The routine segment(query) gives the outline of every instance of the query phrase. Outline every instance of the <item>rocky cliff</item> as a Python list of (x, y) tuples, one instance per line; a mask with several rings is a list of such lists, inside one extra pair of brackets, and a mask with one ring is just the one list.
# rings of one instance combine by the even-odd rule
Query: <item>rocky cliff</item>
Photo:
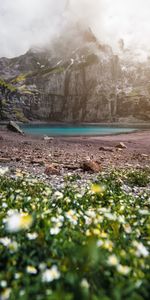
[(73, 36), (68, 35), (67, 38), (60, 37), (59, 40), (54, 41), (53, 46), (43, 50), (39, 49), (30, 50), (25, 54), (19, 57), (11, 59), (3, 58), (0, 59), (0, 119), (3, 120), (9, 119), (22, 121), (35, 120), (54, 121), (77, 122), (89, 122), (150, 121), (150, 63), (130, 63), (124, 59), (114, 55), (110, 47), (99, 43), (90, 29), (82, 31), (77, 29), (73, 31)]

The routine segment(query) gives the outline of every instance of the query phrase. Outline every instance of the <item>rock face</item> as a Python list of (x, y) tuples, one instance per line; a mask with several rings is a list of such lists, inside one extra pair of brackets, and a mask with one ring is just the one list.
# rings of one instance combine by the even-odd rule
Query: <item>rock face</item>
[(30, 50), (26, 54), (14, 59), (8, 59), (4, 58), (0, 59), (1, 76), (0, 83), (0, 120), (18, 120), (24, 122), (31, 120), (58, 121), (73, 122), (108, 122), (129, 120), (146, 121), (150, 121), (150, 64), (133, 64), (129, 66), (121, 59), (114, 55), (110, 47), (99, 43), (89, 28), (87, 31), (80, 31), (76, 30), (72, 44), (67, 40), (63, 39), (55, 42), (53, 48), (44, 50)]

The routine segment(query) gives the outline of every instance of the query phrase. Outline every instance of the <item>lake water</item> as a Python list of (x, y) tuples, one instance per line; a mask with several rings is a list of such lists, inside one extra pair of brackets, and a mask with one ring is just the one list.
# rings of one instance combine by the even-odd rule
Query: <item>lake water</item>
[(107, 135), (112, 134), (127, 133), (132, 132), (136, 130), (135, 128), (131, 128), (113, 127), (107, 127), (95, 125), (96, 126), (90, 126), (92, 125), (86, 126), (73, 126), (65, 125), (67, 126), (61, 125), (51, 125), (40, 124), (36, 125), (23, 125), (22, 128), (25, 133), (36, 135), (58, 136), (88, 136)]

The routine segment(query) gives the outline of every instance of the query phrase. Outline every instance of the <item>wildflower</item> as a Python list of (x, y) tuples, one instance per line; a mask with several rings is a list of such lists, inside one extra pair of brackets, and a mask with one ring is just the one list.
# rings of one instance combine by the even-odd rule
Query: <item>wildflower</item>
[(53, 282), (51, 281), (56, 280), (60, 278), (60, 273), (56, 265), (54, 265), (50, 268), (52, 269), (47, 269), (43, 272), (42, 277), (42, 281), (45, 282)]
[(37, 269), (33, 266), (27, 266), (26, 271), (28, 272), (26, 273), (33, 274), (37, 274)]
[(114, 214), (107, 212), (104, 214), (107, 219), (115, 221), (117, 218)]
[(8, 206), (6, 202), (3, 202), (2, 204), (2, 208), (7, 208)]
[(112, 266), (117, 266), (119, 263), (117, 256), (113, 254), (114, 255), (110, 255), (108, 259), (108, 264)]
[(15, 273), (14, 277), (17, 281), (18, 278), (19, 280), (22, 274), (20, 273)]
[(2, 288), (6, 288), (7, 286), (7, 281), (3, 280), (1, 282), (0, 280), (0, 285)]
[(15, 241), (11, 241), (11, 242), (8, 247), (12, 252), (19, 250), (18, 249), (18, 243)]
[(126, 233), (129, 234), (133, 231), (132, 230), (130, 224), (123, 224), (123, 227)]
[(105, 186), (98, 184), (92, 184), (91, 191), (95, 193), (102, 194), (105, 190)]
[(105, 240), (103, 246), (104, 248), (111, 252), (113, 249), (113, 242), (109, 240)]
[(27, 236), (29, 240), (33, 240), (37, 238), (38, 236), (39, 235), (35, 232), (33, 233), (27, 233)]
[(54, 227), (56, 228), (51, 228), (50, 230), (50, 234), (53, 235), (57, 235), (60, 231), (61, 230), (60, 227)]
[(97, 243), (97, 247), (101, 247), (104, 243), (102, 240), (98, 240)]
[(100, 230), (98, 228), (94, 228), (93, 230), (93, 234), (99, 236), (100, 236)]
[(39, 264), (39, 269), (41, 270), (45, 270), (46, 268), (46, 264), (43, 262)]
[(127, 266), (124, 266), (120, 264), (117, 266), (117, 268), (118, 272), (123, 275), (125, 275), (129, 274), (129, 273), (131, 270), (132, 269)]
[(2, 168), (1, 166), (0, 171), (0, 176), (2, 176), (6, 174), (9, 170), (9, 168), (8, 167), (4, 167)]
[(77, 225), (78, 218), (76, 214), (76, 211), (72, 210), (68, 210), (70, 211), (66, 212), (66, 216), (73, 225)]
[(3, 289), (5, 290), (1, 293), (0, 298), (2, 300), (6, 300), (10, 298), (11, 290), (10, 288), (5, 288), (7, 289)]
[(11, 239), (7, 238), (9, 237), (3, 237), (5, 238), (0, 238), (0, 243), (4, 245), (6, 247), (8, 247), (11, 243)]
[(95, 218), (96, 216), (96, 214), (94, 210), (90, 209), (87, 211), (86, 210), (86, 215), (91, 218)]
[(148, 209), (143, 209), (142, 211), (140, 208), (138, 212), (142, 215), (149, 215), (149, 213)]
[(140, 242), (135, 241), (134, 240), (133, 245), (136, 249), (136, 254), (139, 258), (141, 256), (145, 257), (149, 256), (149, 252), (144, 245)]
[(23, 214), (15, 213), (8, 217), (8, 218), (6, 222), (6, 229), (11, 232), (16, 232), (23, 229), (27, 229), (32, 225), (32, 221), (33, 221), (31, 216), (27, 214)]
[(88, 279), (83, 278), (81, 282), (80, 286), (85, 289), (89, 289), (90, 286), (87, 280)]
[(123, 224), (125, 223), (125, 217), (123, 215), (119, 215), (121, 216), (118, 216), (118, 221)]
[(54, 197), (58, 199), (64, 198), (63, 197), (63, 193), (62, 193), (58, 191), (57, 190), (54, 194)]

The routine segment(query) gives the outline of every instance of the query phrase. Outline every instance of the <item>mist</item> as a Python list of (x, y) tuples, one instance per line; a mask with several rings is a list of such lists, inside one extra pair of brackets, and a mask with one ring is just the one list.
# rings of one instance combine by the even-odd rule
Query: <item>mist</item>
[(149, 42), (150, 30), (150, 0), (69, 0), (4, 0), (0, 0), (0, 56), (12, 57), (22, 54), (32, 47), (43, 46), (50, 43), (54, 37), (57, 38), (66, 27), (71, 26), (77, 22), (86, 27), (90, 27), (100, 41), (111, 45), (114, 51), (118, 52), (118, 40), (122, 38), (124, 40), (125, 46), (135, 52), (139, 52), (143, 58), (149, 54), (150, 50)]

